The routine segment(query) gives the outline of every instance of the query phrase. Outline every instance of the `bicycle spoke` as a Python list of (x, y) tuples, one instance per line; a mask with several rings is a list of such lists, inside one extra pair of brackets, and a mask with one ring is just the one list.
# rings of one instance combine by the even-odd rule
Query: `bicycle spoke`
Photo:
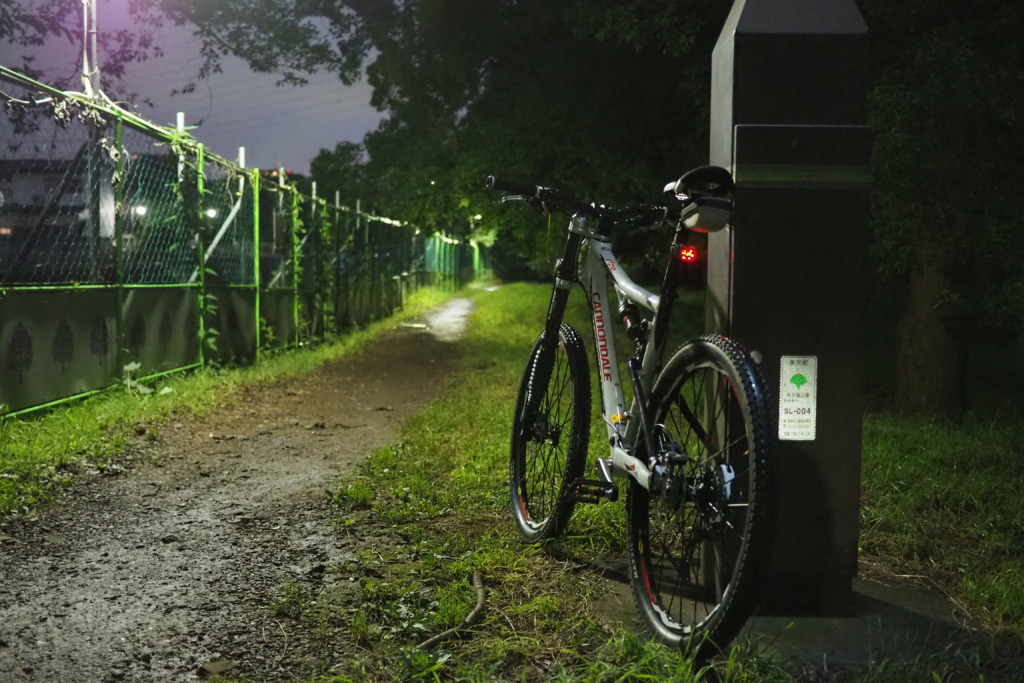
[(634, 567), (648, 567), (648, 588), (633, 591), (648, 627), (667, 644), (693, 643), (700, 648), (721, 633), (732, 638), (749, 613), (754, 569), (739, 570), (744, 561), (755, 507), (753, 495), (754, 469), (751, 434), (764, 429), (766, 422), (761, 411), (752, 429), (731, 366), (732, 359), (708, 345), (690, 354), (685, 346), (663, 371), (665, 382), (659, 379), (651, 398), (653, 419), (662, 427), (665, 444), (683, 449), (684, 458), (666, 462), (669, 485), (652, 491), (631, 484), (628, 512)]
[(589, 416), (585, 409), (589, 404), (589, 388), (585, 373), (586, 353), (578, 334), (566, 325), (560, 328), (559, 343), (552, 352), (549, 373), (536, 372), (544, 351), (540, 337), (535, 344), (528, 371), (524, 374), (517, 406), (522, 406), (529, 402), (536, 402), (536, 413), (528, 424), (521, 424), (525, 418), (524, 411), (517, 410), (510, 461), (510, 475), (513, 509), (520, 533), (529, 541), (538, 541), (556, 534), (568, 517), (574, 503), (567, 493), (566, 482), (580, 478), (585, 457), (587, 431), (584, 426)]
[(694, 393), (691, 401), (689, 401), (680, 393), (676, 395), (675, 402), (677, 408), (687, 424), (697, 437), (700, 442), (707, 443), (711, 438), (691, 409), (691, 405), (701, 405), (703, 398), (703, 393), (704, 386), (702, 381)]
[[(774, 429), (762, 373), (750, 354), (733, 341), (719, 335), (707, 335), (683, 344), (659, 369), (651, 387), (649, 372), (631, 375), (639, 424), (628, 424), (623, 448), (630, 457), (626, 515), (630, 578), (637, 605), (650, 631), (662, 642), (674, 647), (693, 645), (707, 655), (717, 640), (735, 637), (753, 607), (759, 563), (763, 564), (770, 540), (770, 519), (762, 503)], [(548, 358), (554, 339), (539, 337), (530, 361), (551, 363), (523, 379), (516, 419), (525, 421), (524, 408), (538, 411), (535, 423), (513, 427), (512, 480), (513, 507), (520, 532), (529, 542), (554, 537), (565, 526), (576, 502), (596, 502), (595, 482), (584, 481), (590, 386), (585, 379), (586, 354), (575, 330), (560, 322), (557, 358)], [(560, 285), (576, 276), (594, 298), (593, 319), (595, 335), (601, 335), (597, 303), (604, 293), (600, 275), (619, 281), (615, 259), (598, 256), (612, 247), (594, 233), (585, 265), (578, 262), (587, 231), (579, 229), (586, 220), (597, 218), (597, 224), (636, 223), (667, 216), (667, 210), (636, 207), (618, 210), (577, 200), (557, 190), (490, 177), (489, 186), (548, 211), (554, 205), (573, 214), (563, 257), (559, 262), (545, 330), (550, 334), (566, 309), (569, 291)], [(687, 208), (705, 230), (725, 226), (733, 184), (729, 170), (704, 166), (683, 176), (674, 187), (714, 189)], [(646, 320), (636, 320), (634, 293), (619, 291), (622, 319), (649, 370), (652, 350), (660, 357), (663, 325), (668, 323), (670, 297), (661, 298), (651, 325), (655, 347), (647, 348)], [(673, 285), (676, 275), (671, 260), (665, 283)], [(621, 467), (619, 458), (611, 457), (612, 467)]]

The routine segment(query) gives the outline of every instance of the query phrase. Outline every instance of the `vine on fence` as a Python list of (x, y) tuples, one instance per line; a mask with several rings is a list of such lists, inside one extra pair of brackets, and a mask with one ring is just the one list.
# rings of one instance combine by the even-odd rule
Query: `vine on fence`
[[(0, 148), (0, 215), (5, 232), (0, 245), (0, 404), (16, 411), (117, 382), (140, 394), (145, 373), (185, 368), (214, 359), (245, 358), (267, 349), (328, 337), (387, 314), (402, 305), (402, 295), (423, 284), (451, 281), (448, 264), (424, 259), (424, 239), (416, 243), (409, 227), (302, 194), (294, 181), (260, 184), (262, 175), (207, 152), (188, 130), (171, 130), (154, 125), (105, 101), (88, 102), (81, 95), (59, 91), (0, 67), (0, 132), (6, 144)], [(159, 315), (159, 347), (126, 323), (129, 313), (135, 322)], [(33, 312), (34, 296), (46, 296), (46, 313)], [(49, 375), (48, 362), (61, 366), (57, 382)], [(75, 296), (50, 296), (63, 290)]]

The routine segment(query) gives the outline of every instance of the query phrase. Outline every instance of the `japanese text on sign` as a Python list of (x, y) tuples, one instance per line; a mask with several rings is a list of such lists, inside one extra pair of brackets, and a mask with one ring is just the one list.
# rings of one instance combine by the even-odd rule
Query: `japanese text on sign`
[(783, 356), (781, 360), (780, 373), (778, 436), (780, 440), (812, 440), (816, 439), (817, 395), (817, 356)]

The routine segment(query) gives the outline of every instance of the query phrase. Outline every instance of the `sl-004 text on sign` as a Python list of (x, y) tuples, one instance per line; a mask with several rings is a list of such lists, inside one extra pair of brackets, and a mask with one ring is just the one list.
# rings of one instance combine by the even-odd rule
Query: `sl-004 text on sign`
[(780, 377), (778, 436), (780, 440), (812, 440), (816, 439), (817, 387), (817, 356), (783, 356), (781, 360)]

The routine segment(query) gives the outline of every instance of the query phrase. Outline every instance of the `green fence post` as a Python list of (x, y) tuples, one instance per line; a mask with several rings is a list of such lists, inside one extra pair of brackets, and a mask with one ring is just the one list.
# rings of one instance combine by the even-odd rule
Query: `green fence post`
[(334, 325), (332, 331), (336, 334), (340, 333), (343, 325), (341, 311), (346, 309), (340, 308), (341, 276), (341, 269), (342, 265), (340, 261), (341, 256), (342, 238), (340, 207), (340, 191), (336, 190), (332, 215), (333, 219), (333, 252), (331, 261), (332, 267), (332, 282), (333, 286), (332, 297), (334, 316)]
[(328, 204), (322, 198), (318, 204), (318, 216), (319, 244), (315, 255), (318, 264), (319, 278), (317, 289), (321, 302), (322, 317), (321, 330), (322, 338), (327, 338), (329, 332), (334, 326), (332, 321), (335, 317), (335, 301), (330, 295), (334, 290), (333, 279), (334, 281), (333, 261), (330, 254), (335, 251), (334, 234), (329, 217)]
[(436, 244), (435, 259), (439, 287), (443, 289), (447, 288), (447, 252), (446, 254), (447, 243), (444, 239), (444, 236), (439, 233), (435, 237)]
[(118, 342), (115, 349), (116, 367), (123, 369), (126, 365), (124, 355), (125, 344), (121, 342), (124, 329), (124, 315), (125, 297), (123, 273), (123, 249), (124, 227), (123, 203), (124, 169), (123, 122), (122, 117), (118, 114), (115, 124), (115, 147), (117, 151), (115, 163), (115, 177), (119, 179), (114, 188), (115, 194), (115, 243), (114, 247), (116, 300), (116, 309), (114, 317), (115, 325), (115, 338)]
[(255, 308), (254, 317), (256, 332), (256, 357), (258, 362), (261, 357), (262, 341), (261, 334), (262, 330), (261, 319), (261, 282), (260, 259), (261, 248), (260, 239), (260, 180), (259, 169), (253, 169), (250, 175), (251, 188), (253, 199), (253, 286), (255, 291), (254, 304)]
[(122, 116), (118, 115), (115, 120), (115, 147), (116, 151), (115, 168), (115, 177), (117, 181), (114, 185), (115, 212), (114, 233), (114, 261), (115, 285), (119, 287), (123, 286), (123, 261), (124, 217), (122, 209), (124, 190), (124, 170), (123, 121)]
[(206, 284), (206, 247), (204, 230), (203, 201), (202, 201), (205, 190), (204, 167), (204, 147), (201, 143), (196, 146), (196, 190), (197, 206), (187, 207), (198, 214), (194, 217), (196, 227), (197, 251), (200, 306), (199, 324), (200, 350), (200, 365), (205, 368), (207, 357), (207, 310), (209, 302)]
[(448, 235), (444, 233), (443, 237), (442, 248), (443, 264), (445, 279), (445, 284), (449, 291), (453, 289), (452, 266), (452, 245), (449, 241)]
[(444, 254), (444, 247), (445, 243), (441, 238), (440, 233), (435, 233), (432, 238), (433, 246), (433, 255), (432, 262), (436, 286), (443, 289), (446, 284)]
[(378, 269), (372, 256), (371, 233), (369, 227), (369, 219), (364, 220), (361, 210), (357, 218), (362, 228), (363, 236), (363, 252), (362, 256), (364, 277), (363, 294), (363, 318), (362, 323), (366, 324), (375, 318), (375, 294)]
[(425, 238), (424, 244), (425, 264), (429, 285), (433, 287), (440, 286), (439, 276), (440, 276), (438, 239), (435, 233), (428, 238)]
[(459, 288), (461, 281), (460, 264), (461, 246), (453, 241), (449, 257), (452, 276), (452, 290), (454, 291)]
[(446, 233), (443, 235), (442, 248), (443, 268), (445, 285), (448, 291), (452, 291), (453, 287), (452, 264), (452, 245), (449, 237)]
[(297, 347), (301, 343), (300, 322), (299, 266), (300, 250), (300, 238), (299, 195), (292, 185), (289, 189), (291, 193), (292, 215), (292, 274), (293, 308), (294, 343)]

